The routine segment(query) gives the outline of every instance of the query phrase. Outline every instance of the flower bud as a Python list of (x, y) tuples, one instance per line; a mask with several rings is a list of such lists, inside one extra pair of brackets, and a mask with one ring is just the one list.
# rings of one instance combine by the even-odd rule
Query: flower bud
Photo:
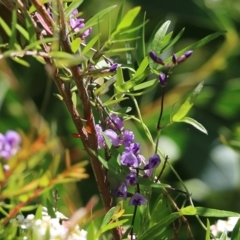
[(172, 56), (172, 62), (175, 66), (177, 63), (177, 57), (174, 53)]
[(162, 87), (164, 87), (167, 83), (167, 78), (164, 74), (160, 73), (159, 76), (159, 80)]
[(177, 59), (177, 64), (184, 62), (184, 61), (192, 55), (193, 51), (191, 50), (190, 50), (186, 52)]
[(160, 64), (164, 66), (165, 64), (163, 60), (161, 58), (157, 57), (157, 56), (155, 52), (151, 50), (149, 53), (150, 58), (156, 63)]

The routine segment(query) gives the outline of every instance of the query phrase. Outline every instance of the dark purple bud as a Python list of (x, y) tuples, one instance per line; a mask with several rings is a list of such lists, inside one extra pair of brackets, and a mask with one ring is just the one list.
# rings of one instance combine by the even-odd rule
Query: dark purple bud
[(132, 173), (132, 172), (128, 174), (125, 179), (127, 184), (128, 185), (135, 186), (137, 183), (137, 178), (135, 174), (136, 173)]
[(115, 63), (113, 64), (112, 64), (109, 70), (111, 71), (109, 72), (113, 72), (116, 71), (117, 67), (118, 69), (118, 65), (119, 64)]
[(122, 165), (125, 165), (129, 167), (133, 167), (137, 168), (139, 165), (139, 163), (137, 157), (132, 153), (134, 152), (123, 152), (120, 158), (120, 161)]
[(177, 63), (177, 57), (174, 53), (172, 56), (172, 62), (175, 66)]
[(129, 202), (129, 205), (137, 206), (138, 204), (138, 206), (142, 205), (146, 205), (147, 203), (147, 199), (140, 194), (139, 193), (135, 193), (131, 198)]
[(191, 50), (190, 50), (186, 52), (177, 59), (177, 64), (184, 62), (184, 61), (192, 55), (193, 51)]
[(125, 183), (121, 183), (121, 184), (117, 190), (116, 189), (114, 193), (116, 197), (123, 197), (125, 200), (127, 197), (127, 187)]
[(152, 155), (149, 159), (149, 168), (157, 168), (161, 162), (160, 158), (158, 154), (156, 154)]
[(162, 87), (166, 86), (167, 82), (167, 78), (164, 74), (160, 73), (159, 76), (159, 80)]
[(122, 140), (123, 144), (125, 147), (129, 147), (131, 143), (132, 143), (134, 139), (134, 135), (132, 131), (128, 130), (125, 130), (122, 135)]
[(164, 66), (165, 64), (163, 60), (161, 58), (157, 57), (157, 56), (155, 52), (151, 50), (149, 53), (150, 58), (156, 63), (160, 64)]
[(108, 129), (104, 131), (104, 134), (108, 137), (111, 142), (113, 146), (118, 147), (120, 144), (120, 140), (116, 132), (111, 129)]

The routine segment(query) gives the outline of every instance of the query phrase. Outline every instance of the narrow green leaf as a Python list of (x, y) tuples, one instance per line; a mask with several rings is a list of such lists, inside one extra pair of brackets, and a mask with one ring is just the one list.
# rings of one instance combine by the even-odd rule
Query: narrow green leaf
[(101, 229), (107, 225), (110, 221), (111, 220), (114, 213), (115, 207), (112, 207), (105, 215), (100, 228)]
[(204, 82), (202, 82), (197, 85), (197, 86), (189, 96), (186, 100), (181, 106), (179, 110), (175, 113), (172, 120), (175, 122), (180, 120), (186, 116), (186, 115), (192, 107), (195, 102), (196, 99), (199, 93), (201, 92), (203, 85)]
[(227, 233), (228, 232), (223, 232), (220, 237), (219, 240), (228, 240), (229, 239)]
[(50, 218), (56, 218), (56, 215), (53, 209), (53, 205), (52, 204), (49, 200), (48, 198), (47, 200), (47, 205), (48, 215), (52, 217)]
[(7, 35), (8, 36), (10, 37), (12, 33), (12, 32), (8, 25), (3, 19), (3, 18), (0, 17), (0, 24), (3, 29)]
[(101, 34), (97, 34), (94, 38), (92, 38), (84, 48), (82, 52), (84, 53), (82, 54), (86, 54), (94, 45), (98, 40), (100, 38)]
[(9, 43), (9, 47), (10, 49), (14, 49), (14, 48), (16, 41), (16, 36), (17, 30), (16, 32), (17, 18), (17, 10), (18, 9), (14, 8), (11, 13), (12, 14), (11, 27), (12, 25), (11, 32), (12, 32), (10, 38)]
[(113, 6), (107, 8), (101, 11), (94, 15), (94, 17), (93, 17), (86, 22), (85, 27), (85, 28), (89, 28), (89, 27), (99, 23), (99, 22), (104, 16), (110, 12), (115, 8), (117, 7), (117, 5), (113, 5)]
[(173, 34), (173, 32), (169, 32), (171, 33), (166, 34), (163, 39), (162, 42), (162, 48), (160, 54), (162, 51), (162, 49), (168, 45), (171, 38)]
[(240, 217), (240, 214), (235, 212), (226, 211), (222, 210), (199, 207), (187, 206), (187, 207), (180, 209), (179, 213), (182, 215), (197, 215), (205, 217)]
[(175, 213), (173, 213), (164, 218), (159, 222), (157, 223), (146, 231), (140, 236), (139, 236), (138, 240), (142, 240), (153, 239), (160, 235), (161, 233), (160, 229), (162, 229), (166, 227), (178, 218), (181, 215), (177, 212)]
[[(138, 36), (142, 36), (136, 40), (136, 57), (138, 65), (140, 65), (140, 64), (142, 60), (146, 56), (146, 52), (145, 35), (145, 25), (143, 25), (143, 27), (139, 29)], [(146, 18), (146, 11), (144, 14), (143, 22), (145, 22)]]
[(16, 27), (17, 29), (25, 39), (29, 41), (29, 34), (21, 25), (17, 24)]
[(81, 39), (79, 38), (75, 38), (71, 43), (71, 49), (73, 53), (76, 53), (80, 47), (81, 41)]
[(87, 240), (93, 240), (94, 239), (95, 231), (95, 226), (94, 221), (91, 221), (87, 229), (88, 234), (87, 235)]
[(101, 235), (103, 233), (119, 226), (121, 226), (129, 220), (127, 219), (123, 220), (121, 220), (119, 221), (113, 222), (100, 229), (96, 234), (94, 239), (98, 239)]
[[(161, 52), (161, 50), (163, 46), (163, 41), (166, 34), (169, 26), (171, 22), (172, 21), (166, 21), (166, 22), (162, 24), (162, 25), (156, 33), (150, 46), (149, 52), (151, 50), (155, 52), (158, 56)], [(150, 68), (155, 69), (158, 67), (158, 63), (157, 65), (150, 57), (149, 59), (149, 64)]]
[(68, 19), (73, 11), (77, 9), (83, 2), (83, 0), (73, 0), (69, 6), (64, 10), (66, 19)]
[(138, 91), (143, 89), (147, 89), (147, 88), (156, 86), (159, 82), (159, 80), (157, 79), (153, 79), (155, 80), (150, 80), (146, 82), (139, 84), (133, 87), (133, 91)]
[(29, 50), (31, 49), (36, 50), (35, 48), (41, 49), (40, 45), (46, 43), (53, 43), (54, 41), (58, 41), (58, 38), (45, 38), (37, 41), (35, 41), (31, 43), (27, 46), (26, 46), (24, 50)]
[(171, 47), (179, 40), (183, 33), (185, 29), (184, 27), (177, 35), (178, 36), (174, 37), (174, 39), (167, 44), (167, 45), (163, 47), (161, 51), (163, 51), (161, 52), (165, 51)]
[[(1, 161), (0, 163), (0, 181), (4, 181), (5, 179), (5, 175), (3, 171), (3, 167)], [(1, 82), (0, 81), (0, 83), (1, 83)], [(1, 93), (2, 95), (2, 92)]]
[(20, 58), (16, 57), (14, 57), (10, 59), (12, 59), (12, 60), (18, 63), (23, 66), (28, 67), (30, 67), (30, 64), (24, 60)]
[(125, 97), (127, 98), (119, 98), (117, 99), (104, 102), (103, 106), (109, 106), (120, 102), (121, 101), (127, 100), (129, 98)]
[(175, 122), (183, 122), (187, 123), (191, 125), (202, 132), (206, 134), (208, 134), (208, 133), (204, 126), (194, 119), (189, 117), (183, 117), (183, 118)]
[(112, 49), (104, 51), (103, 52), (104, 54), (108, 54), (117, 53), (124, 52), (128, 51), (135, 50), (135, 48), (131, 47), (127, 48), (120, 48)]
[(77, 105), (77, 96), (76, 92), (72, 92), (72, 97), (71, 98), (74, 106), (76, 107)]
[(211, 234), (210, 229), (210, 223), (208, 219), (207, 220), (207, 229), (205, 237), (205, 240), (211, 240), (210, 237)]
[(168, 184), (158, 183), (160, 184), (151, 184), (151, 187), (154, 188), (165, 188), (172, 187)]
[(127, 28), (131, 26), (133, 22), (139, 13), (141, 9), (141, 7), (136, 7), (132, 9), (127, 12), (121, 21), (118, 25), (116, 31), (113, 32), (111, 36), (112, 39), (114, 39), (115, 35), (116, 35), (122, 31), (122, 30)]
[(116, 23), (116, 27), (115, 27), (117, 30), (117, 27), (120, 23), (124, 13), (125, 2), (127, 1), (123, 0), (121, 4), (120, 9), (119, 9), (117, 18)]
[(35, 220), (40, 219), (42, 219), (42, 213), (43, 209), (42, 211), (42, 205), (39, 205), (36, 211), (35, 215), (34, 219), (35, 217)]
[(239, 240), (240, 238), (240, 218), (239, 218), (235, 226), (234, 227), (234, 228), (231, 235), (231, 240)]

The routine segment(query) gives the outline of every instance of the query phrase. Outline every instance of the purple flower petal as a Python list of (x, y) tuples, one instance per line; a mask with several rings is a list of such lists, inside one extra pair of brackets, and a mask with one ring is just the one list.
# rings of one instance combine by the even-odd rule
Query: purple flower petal
[(128, 185), (135, 186), (137, 183), (137, 179), (136, 174), (131, 172), (131, 173), (128, 174), (125, 179), (127, 184)]
[(142, 205), (146, 205), (148, 201), (147, 200), (145, 197), (138, 193), (135, 193), (131, 198), (129, 202), (129, 205), (137, 206), (138, 204), (138, 206)]
[(102, 129), (100, 125), (98, 124), (95, 125), (96, 129), (98, 144), (98, 149), (105, 148), (106, 146), (105, 140), (102, 134)]
[(119, 187), (114, 193), (116, 197), (123, 197), (125, 200), (127, 197), (127, 187), (125, 183), (121, 183)]
[(118, 147), (120, 145), (120, 141), (118, 136), (116, 132), (111, 129), (108, 129), (104, 131), (105, 135), (108, 137), (111, 142), (113, 146)]
[[(116, 130), (122, 131), (124, 127), (123, 125), (123, 121), (122, 118), (121, 118), (115, 114), (110, 114), (110, 119), (107, 120), (107, 124), (109, 125), (111, 129)], [(114, 125), (113, 123), (114, 121)]]
[(129, 147), (131, 143), (132, 143), (134, 139), (134, 135), (132, 131), (128, 130), (125, 130), (122, 135), (122, 138), (123, 144), (125, 147)]
[(139, 165), (139, 163), (137, 157), (131, 152), (123, 152), (123, 153), (120, 158), (120, 161), (122, 165), (125, 165), (129, 167), (133, 166), (133, 167), (137, 168)]

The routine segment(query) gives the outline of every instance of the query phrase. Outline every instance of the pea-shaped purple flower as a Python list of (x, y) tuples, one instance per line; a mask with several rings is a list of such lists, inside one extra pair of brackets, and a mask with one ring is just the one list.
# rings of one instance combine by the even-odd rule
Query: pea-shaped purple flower
[(130, 198), (129, 205), (138, 206), (142, 205), (146, 205), (148, 201), (147, 200), (145, 197), (138, 193), (136, 193)]

